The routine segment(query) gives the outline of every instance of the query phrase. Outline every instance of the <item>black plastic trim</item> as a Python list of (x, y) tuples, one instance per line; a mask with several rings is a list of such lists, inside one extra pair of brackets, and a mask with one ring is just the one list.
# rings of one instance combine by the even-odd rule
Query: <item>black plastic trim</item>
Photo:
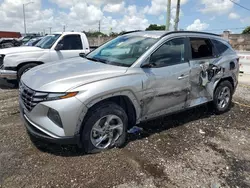
[(203, 34), (215, 36), (219, 37), (221, 36), (213, 33), (204, 32), (192, 31), (171, 31), (169, 32), (168, 32), (161, 36), (161, 38), (171, 34), (182, 33), (183, 34), (187, 33), (185, 34), (191, 34), (189, 33), (194, 34)]
[(4, 70), (16, 71), (18, 69), (15, 67), (4, 67)]
[(21, 114), (22, 118), (24, 121), (25, 126), (28, 132), (28, 133), (37, 138), (41, 140), (44, 140), (53, 143), (65, 145), (68, 144), (75, 144), (80, 145), (80, 135), (78, 134), (71, 137), (66, 137), (54, 138), (50, 136), (49, 136), (36, 128), (27, 121), (22, 112)]

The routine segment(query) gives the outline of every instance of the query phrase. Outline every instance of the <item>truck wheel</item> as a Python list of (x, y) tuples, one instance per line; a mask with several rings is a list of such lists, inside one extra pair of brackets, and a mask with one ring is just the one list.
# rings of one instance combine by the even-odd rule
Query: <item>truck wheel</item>
[(19, 83), (20, 80), (22, 75), (29, 70), (34, 67), (38, 65), (39, 64), (34, 63), (30, 63), (28, 64), (23, 65), (20, 69), (19, 67), (19, 70), (17, 72), (17, 79)]
[(219, 114), (223, 113), (229, 110), (231, 106), (232, 100), (233, 88), (232, 84), (228, 81), (227, 80), (222, 82), (221, 82), (217, 87), (214, 94), (214, 99), (213, 101), (216, 113)]
[(125, 143), (127, 134), (128, 118), (126, 113), (123, 108), (116, 104), (111, 102), (107, 102), (100, 105), (91, 109), (86, 118), (86, 121), (84, 121), (83, 128), (81, 135), (81, 141), (84, 148), (85, 152), (90, 153), (96, 153), (114, 147), (121, 147)]

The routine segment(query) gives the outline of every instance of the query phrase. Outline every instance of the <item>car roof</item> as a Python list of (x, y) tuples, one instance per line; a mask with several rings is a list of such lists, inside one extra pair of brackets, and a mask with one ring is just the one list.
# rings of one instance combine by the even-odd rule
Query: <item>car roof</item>
[(212, 36), (219, 37), (221, 36), (216, 34), (211, 33), (195, 31), (145, 31), (135, 30), (137, 31), (132, 31), (126, 32), (122, 35), (124, 35), (145, 36), (153, 38), (161, 38), (168, 35), (173, 34), (195, 34), (200, 35), (198, 34), (204, 35), (208, 35)]

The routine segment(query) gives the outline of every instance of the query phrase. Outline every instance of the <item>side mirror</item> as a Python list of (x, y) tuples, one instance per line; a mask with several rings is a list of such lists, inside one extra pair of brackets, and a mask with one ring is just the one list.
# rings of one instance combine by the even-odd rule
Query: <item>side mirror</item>
[(63, 49), (63, 44), (59, 42), (55, 48), (56, 51), (59, 51)]
[(84, 58), (86, 55), (85, 53), (79, 53), (79, 56)]
[(151, 68), (156, 66), (156, 65), (152, 60), (151, 62), (151, 58), (148, 58), (141, 66), (141, 68)]
[(141, 68), (151, 68), (155, 66), (151, 63), (146, 63), (142, 65), (141, 64)]

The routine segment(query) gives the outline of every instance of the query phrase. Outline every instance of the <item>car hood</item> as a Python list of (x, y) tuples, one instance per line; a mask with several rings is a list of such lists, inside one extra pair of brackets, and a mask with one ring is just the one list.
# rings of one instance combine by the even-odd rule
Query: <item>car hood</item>
[(76, 57), (78, 58), (73, 58), (54, 63), (48, 65), (48, 64), (41, 65), (30, 70), (23, 75), (21, 81), (27, 86), (32, 89), (37, 91), (52, 92), (64, 92), (70, 89), (72, 89), (82, 85), (101, 80), (112, 78), (123, 75), (126, 71), (128, 67), (122, 67), (110, 65), (105, 64), (88, 60), (80, 57)]
[(23, 46), (21, 47), (14, 47), (10, 48), (0, 49), (0, 54), (3, 55), (11, 54), (15, 53), (30, 52), (38, 51), (42, 51), (44, 50), (38, 47), (30, 46)]

